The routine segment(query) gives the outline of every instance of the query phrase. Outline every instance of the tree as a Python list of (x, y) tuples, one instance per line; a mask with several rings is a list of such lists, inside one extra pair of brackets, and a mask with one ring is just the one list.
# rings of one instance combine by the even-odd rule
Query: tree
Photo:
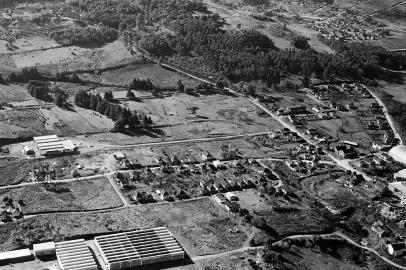
[(91, 97), (86, 91), (82, 90), (75, 94), (74, 101), (75, 104), (80, 107), (85, 108), (89, 108), (93, 110), (94, 110), (97, 105), (96, 102), (96, 96), (92, 95)]
[(177, 86), (178, 84), (178, 89), (180, 92), (184, 92), (185, 88), (185, 87), (182, 82), (181, 80), (178, 80)]
[(309, 77), (305, 76), (304, 78), (303, 76), (302, 82), (302, 86), (306, 88), (308, 88), (310, 85), (310, 81)]
[(136, 99), (135, 94), (130, 90), (132, 89), (128, 89), (127, 94), (126, 95), (127, 99), (131, 100), (135, 100)]
[(129, 124), (129, 129), (134, 131), (135, 130), (139, 127), (140, 123), (138, 116), (136, 112), (133, 112), (130, 117)]
[(0, 84), (6, 84), (6, 82), (4, 78), (3, 79), (2, 74), (0, 74)]
[(67, 103), (68, 94), (64, 91), (58, 87), (54, 86), (56, 87), (53, 87), (54, 97), (54, 102), (57, 106), (61, 107), (66, 105)]
[(104, 94), (104, 99), (106, 100), (110, 100), (114, 99), (112, 91), (106, 91)]
[(309, 43), (308, 42), (308, 38), (304, 37), (302, 37), (298, 36), (300, 37), (295, 37), (292, 42), (292, 45), (297, 48), (300, 49), (309, 49), (310, 47)]

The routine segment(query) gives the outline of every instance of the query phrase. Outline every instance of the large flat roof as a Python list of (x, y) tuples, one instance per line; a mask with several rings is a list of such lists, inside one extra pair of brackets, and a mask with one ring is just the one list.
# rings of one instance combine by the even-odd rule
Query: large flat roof
[(128, 262), (132, 266), (148, 264), (158, 262), (175, 260), (184, 258), (185, 253), (181, 247), (169, 231), (164, 227), (159, 227), (150, 229), (134, 231), (103, 236), (95, 237), (96, 246), (97, 246), (103, 258), (108, 265), (116, 264), (120, 264), (124, 262)]
[(97, 270), (97, 265), (84, 239), (77, 239), (79, 240), (74, 240), (55, 243), (57, 257), (59, 265), (62, 270), (84, 270), (82, 269), (91, 270)]
[(2, 252), (0, 254), (0, 261), (16, 259), (21, 258), (25, 258), (31, 256), (31, 253), (29, 249), (22, 249), (18, 250), (14, 250), (12, 251)]

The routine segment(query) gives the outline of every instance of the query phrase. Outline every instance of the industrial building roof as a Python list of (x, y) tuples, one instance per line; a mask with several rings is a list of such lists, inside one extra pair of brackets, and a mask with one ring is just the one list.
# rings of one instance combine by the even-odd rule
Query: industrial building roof
[(74, 240), (55, 243), (56, 249), (56, 253), (59, 265), (62, 270), (81, 270), (85, 269), (90, 270), (97, 270), (97, 265), (84, 239), (77, 239), (79, 240)]
[(22, 249), (18, 250), (14, 250), (12, 251), (2, 252), (0, 254), (0, 261), (17, 259), (22, 258), (30, 257), (31, 255), (31, 253), (29, 249)]
[(50, 152), (58, 151), (61, 152), (65, 150), (69, 151), (73, 151), (75, 148), (74, 144), (69, 140), (62, 141), (55, 135), (46, 135), (48, 136), (33, 137), (34, 141), (37, 145), (39, 151), (43, 153)]
[(103, 258), (107, 264), (121, 263), (127, 261), (134, 261), (139, 265), (147, 264), (161, 261), (184, 258), (184, 251), (169, 231), (164, 227), (155, 228), (128, 232), (96, 237), (95, 240), (97, 248), (98, 247)]

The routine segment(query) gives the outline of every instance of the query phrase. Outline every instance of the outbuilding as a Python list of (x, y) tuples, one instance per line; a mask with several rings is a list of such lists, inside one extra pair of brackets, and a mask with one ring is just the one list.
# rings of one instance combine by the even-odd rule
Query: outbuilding
[(46, 256), (55, 254), (55, 243), (53, 242), (47, 242), (45, 243), (34, 244), (33, 246), (34, 256), (37, 257)]

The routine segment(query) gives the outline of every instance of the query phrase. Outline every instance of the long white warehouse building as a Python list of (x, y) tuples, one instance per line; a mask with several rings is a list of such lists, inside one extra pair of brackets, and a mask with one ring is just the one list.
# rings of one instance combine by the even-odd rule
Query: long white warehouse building
[(184, 259), (185, 253), (184, 251), (170, 232), (164, 227), (160, 227), (150, 229), (134, 231), (103, 236), (95, 237), (95, 244), (99, 251), (109, 270), (124, 269), (145, 265), (168, 261), (171, 261)]

